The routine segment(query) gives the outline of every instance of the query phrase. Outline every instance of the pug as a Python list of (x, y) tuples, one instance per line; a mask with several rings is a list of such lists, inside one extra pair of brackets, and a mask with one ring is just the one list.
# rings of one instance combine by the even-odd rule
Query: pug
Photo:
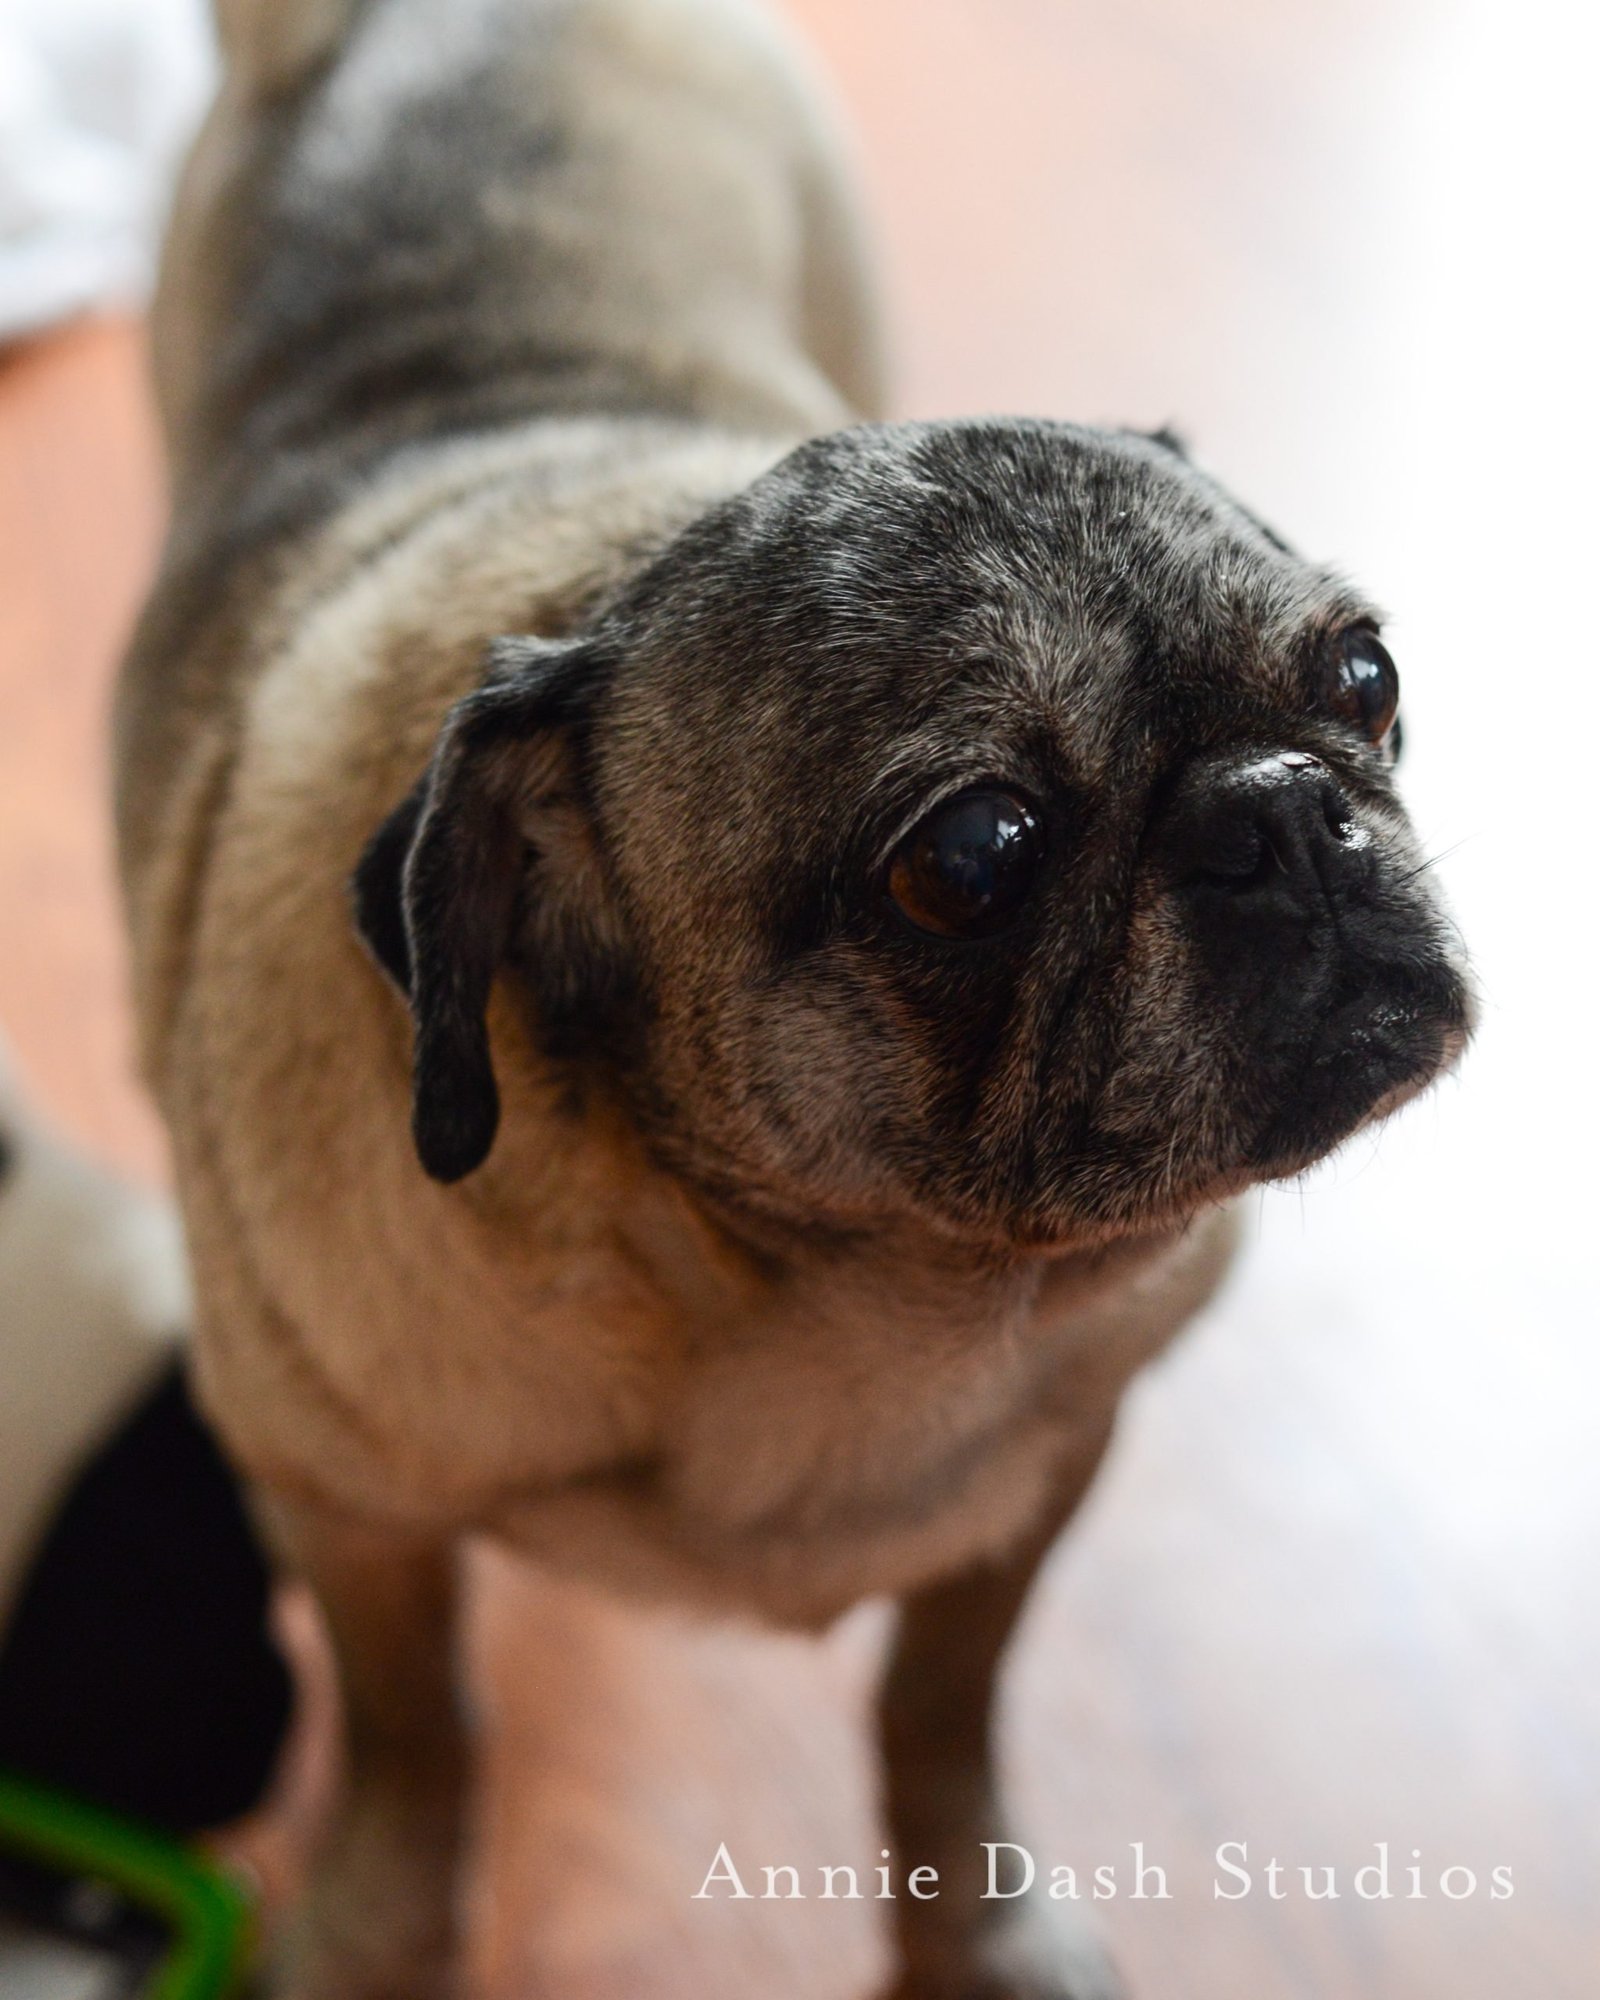
[(223, 0), (226, 81), (182, 182), (154, 319), (174, 486), (172, 537), (120, 685), (117, 807), (145, 1068), (169, 1122), (197, 1289), (197, 1359), (206, 1407), (255, 1486), (277, 1550), (318, 1592), (339, 1660), (349, 1733), (349, 1793), (278, 1986), (298, 2000), (433, 2000), (450, 1982), (470, 1738), (452, 1652), (462, 1539), (485, 1534), (606, 1588), (815, 1627), (878, 1592), (901, 1604), (879, 1705), (885, 1819), (896, 1866), (937, 1869), (939, 1897), (897, 1899), (898, 2000), (1084, 2000), (1112, 1989), (1104, 1964), (1052, 1937), (1030, 1903), (981, 1900), (981, 1842), (1004, 1836), (987, 1726), (998, 1664), (1036, 1568), (1092, 1481), (1127, 1381), (1208, 1298), (1228, 1262), (1231, 1196), (1301, 1171), (1453, 1064), (1472, 1021), (1467, 970), (1396, 793), (1397, 675), (1366, 597), (1295, 553), (1164, 438), (1035, 420), (884, 424), (870, 264), (826, 104), (771, 19), (735, 0)]

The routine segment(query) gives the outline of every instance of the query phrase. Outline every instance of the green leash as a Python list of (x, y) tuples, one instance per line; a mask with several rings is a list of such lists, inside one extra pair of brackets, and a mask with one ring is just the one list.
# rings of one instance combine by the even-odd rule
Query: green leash
[(188, 1847), (69, 1797), (0, 1773), (0, 1848), (66, 1874), (104, 1884), (161, 1921), (171, 1934), (171, 1947), (151, 1974), (139, 2000), (221, 2000), (236, 1992), (248, 1966), (254, 1939), (253, 1908), (244, 1887)]

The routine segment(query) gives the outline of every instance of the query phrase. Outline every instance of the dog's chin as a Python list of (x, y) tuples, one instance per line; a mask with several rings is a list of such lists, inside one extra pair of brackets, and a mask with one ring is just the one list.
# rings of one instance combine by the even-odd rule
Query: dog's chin
[[(946, 1187), (901, 1189), (899, 1201), (870, 1190), (857, 1204), (822, 1200), (808, 1182), (774, 1186), (743, 1175), (710, 1174), (702, 1161), (671, 1160), (712, 1218), (750, 1244), (780, 1255), (798, 1241), (839, 1251), (888, 1235), (919, 1231), (960, 1253), (1007, 1262), (1018, 1255), (1057, 1258), (1172, 1236), (1253, 1187), (1298, 1177), (1356, 1134), (1388, 1118), (1455, 1065), (1470, 1038), (1474, 1009), (1467, 987), (1451, 973), (1437, 974), (1424, 986), (1369, 989), (1318, 1019), (1287, 1057), (1283, 1046), (1262, 1054), (1258, 1068), (1207, 1113), (1190, 1109), (1188, 1130), (1158, 1129), (1064, 1152), (1030, 1195), (952, 1195)], [(1218, 1151), (1209, 1159), (1191, 1150), (1196, 1124), (1210, 1125), (1218, 1135)]]
[(1383, 1122), (1455, 1066), (1465, 1048), (1471, 1029), (1470, 1002), (1458, 989), (1446, 1006), (1397, 996), (1374, 1003), (1369, 997), (1335, 1010), (1320, 1027), (1304, 1059), (1294, 1088), (1286, 1095), (1281, 1109), (1261, 1127), (1244, 1163), (1253, 1182), (1289, 1179), (1317, 1164), (1358, 1132)]
[[(1100, 1173), (1080, 1171), (1080, 1185), (1099, 1183), (1099, 1199), (1068, 1201), (1055, 1211), (1032, 1214), (1011, 1233), (1014, 1244), (1055, 1255), (1184, 1230), (1201, 1216), (1257, 1186), (1296, 1178), (1318, 1164), (1359, 1132), (1380, 1124), (1450, 1071), (1464, 1053), (1472, 1028), (1472, 1002), (1463, 988), (1425, 1001), (1366, 997), (1334, 1011), (1318, 1028), (1289, 1078), (1275, 1080), (1270, 1093), (1278, 1108), (1254, 1120), (1254, 1138), (1210, 1162), (1189, 1160), (1180, 1174), (1172, 1173), (1173, 1134), (1160, 1134), (1149, 1148), (1149, 1172), (1128, 1174), (1108, 1160)], [(1237, 1129), (1238, 1120), (1222, 1115), (1218, 1127)]]

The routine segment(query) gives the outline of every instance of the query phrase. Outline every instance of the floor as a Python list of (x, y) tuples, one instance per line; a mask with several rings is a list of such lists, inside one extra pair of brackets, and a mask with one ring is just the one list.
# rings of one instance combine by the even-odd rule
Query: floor
[[(1388, 603), (1407, 689), (1407, 786), (1481, 970), (1485, 1028), (1459, 1080), (1305, 1184), (1252, 1204), (1250, 1260), (1222, 1302), (1137, 1393), (1107, 1477), (1043, 1586), (1012, 1676), (1006, 1740), (1027, 1839), (1041, 1867), (1113, 1865), (1122, 1892), (1094, 1909), (1139, 1994), (1169, 2000), (1589, 2000), (1600, 1961), (1600, 1368), (1593, 1252), (1593, 771), (1596, 624), (1576, 600), (1595, 563), (1597, 408), (1592, 14), (1556, 0), (1340, 0), (987, 0), (792, 0), (854, 113), (897, 306), (904, 410), (1006, 409), (1181, 426), (1203, 458), (1305, 549), (1348, 565)], [(882, 1959), (872, 1903), (691, 1901), (720, 1840), (745, 1867), (877, 1859), (860, 1714), (882, 1617), (870, 1607), (823, 1644), (682, 1631), (556, 1592), (484, 1559), (476, 1644), (497, 1742), (485, 1811), (479, 1967), (495, 1995), (794, 2000), (867, 1992)], [(106, 680), (159, 530), (159, 478), (133, 326), (81, 327), (0, 363), (0, 1023), (43, 1095), (85, 1140), (141, 1176), (160, 1174), (160, 1138), (131, 1084), (106, 858), (102, 736)], [(1165, 1871), (1170, 1898), (1133, 1899), (1133, 1843)], [(1382, 1846), (1393, 1896), (1361, 1895)]]

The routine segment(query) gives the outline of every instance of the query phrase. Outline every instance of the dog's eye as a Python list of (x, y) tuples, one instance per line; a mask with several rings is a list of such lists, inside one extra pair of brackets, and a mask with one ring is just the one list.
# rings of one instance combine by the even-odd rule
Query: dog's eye
[(1333, 644), (1331, 704), (1335, 713), (1374, 745), (1383, 745), (1395, 728), (1399, 698), (1399, 683), (1396, 667), (1386, 647), (1369, 628), (1359, 627), (1341, 634)]
[(918, 929), (949, 940), (989, 936), (1005, 927), (1023, 903), (1033, 883), (1043, 845), (1040, 828), (1028, 806), (1014, 795), (997, 789), (974, 789), (945, 802), (925, 817), (897, 849), (890, 866), (886, 891), (897, 912)]

